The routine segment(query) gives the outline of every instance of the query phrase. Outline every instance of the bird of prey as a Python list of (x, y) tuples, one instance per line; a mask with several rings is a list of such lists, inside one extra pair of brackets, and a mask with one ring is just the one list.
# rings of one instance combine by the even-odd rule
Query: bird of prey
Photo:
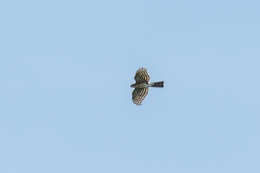
[(147, 95), (148, 93), (148, 88), (151, 87), (161, 87), (161, 89), (164, 85), (164, 81), (154, 82), (149, 83), (150, 77), (145, 68), (141, 68), (136, 71), (135, 78), (136, 83), (132, 84), (131, 87), (134, 88), (135, 88), (132, 93), (132, 99), (133, 103), (137, 105), (141, 105), (142, 102)]

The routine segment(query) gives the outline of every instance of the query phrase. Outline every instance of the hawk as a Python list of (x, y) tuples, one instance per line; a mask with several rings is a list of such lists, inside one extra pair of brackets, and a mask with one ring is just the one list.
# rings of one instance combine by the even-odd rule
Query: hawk
[(150, 77), (145, 68), (141, 68), (136, 71), (135, 78), (136, 83), (132, 84), (131, 87), (134, 88), (135, 88), (132, 93), (132, 97), (133, 103), (137, 105), (141, 105), (142, 102), (147, 95), (148, 93), (148, 88), (151, 87), (161, 87), (161, 89), (164, 85), (164, 81), (154, 82), (149, 83)]

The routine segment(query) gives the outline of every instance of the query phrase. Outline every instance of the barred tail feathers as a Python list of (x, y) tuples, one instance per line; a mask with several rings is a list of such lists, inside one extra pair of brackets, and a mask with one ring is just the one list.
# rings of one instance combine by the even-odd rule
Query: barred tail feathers
[(151, 83), (151, 87), (162, 87), (160, 88), (164, 87), (164, 81), (158, 81), (160, 82), (155, 82)]

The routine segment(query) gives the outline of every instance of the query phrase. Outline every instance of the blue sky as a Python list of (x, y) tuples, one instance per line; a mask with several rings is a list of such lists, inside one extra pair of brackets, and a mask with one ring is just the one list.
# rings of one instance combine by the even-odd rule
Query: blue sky
[[(172, 1), (168, 0), (156, 1), (139, 0), (125, 1), (114, 0), (106, 1), (14, 1), (0, 2), (0, 19), (1, 23), (0, 34), (0, 102), (1, 106), (0, 113), (0, 172), (7, 173), (86, 172), (97, 173), (106, 172), (119, 173), (146, 172), (153, 173), (162, 172), (197, 173), (244, 172), (258, 173), (260, 169), (260, 128), (259, 124), (260, 106), (259, 76), (260, 52), (260, 22), (259, 1), (220, 0), (212, 1), (199, 0), (195, 1)], [(165, 80), (165, 89), (152, 88), (141, 106), (132, 105), (130, 84), (134, 82), (133, 77), (138, 67), (147, 67), (152, 81)]]

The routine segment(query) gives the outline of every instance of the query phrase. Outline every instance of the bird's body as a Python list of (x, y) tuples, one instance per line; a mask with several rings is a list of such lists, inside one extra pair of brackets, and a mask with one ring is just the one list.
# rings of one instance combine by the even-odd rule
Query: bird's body
[(131, 85), (132, 88), (146, 88), (151, 86), (152, 85), (145, 82), (142, 83), (136, 83)]
[(136, 83), (132, 84), (131, 87), (134, 88), (135, 88), (132, 94), (132, 99), (134, 104), (140, 105), (146, 96), (147, 96), (148, 92), (148, 88), (151, 87), (162, 87), (164, 86), (164, 82), (163, 81), (157, 82), (153, 82), (149, 83), (150, 77), (145, 68), (141, 68), (136, 71), (135, 79)]

